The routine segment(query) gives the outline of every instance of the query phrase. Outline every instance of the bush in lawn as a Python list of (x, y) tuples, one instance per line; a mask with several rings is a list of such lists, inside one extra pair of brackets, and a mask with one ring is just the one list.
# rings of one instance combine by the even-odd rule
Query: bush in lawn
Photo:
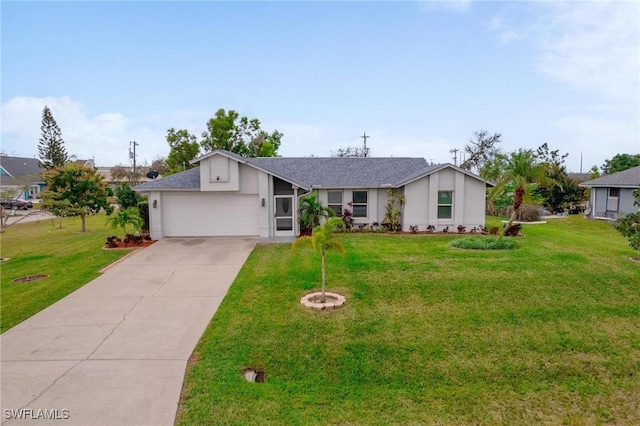
[(451, 246), (457, 248), (477, 250), (505, 250), (514, 249), (518, 246), (515, 241), (506, 239), (499, 239), (488, 237), (467, 237), (465, 238), (456, 239), (451, 242)]

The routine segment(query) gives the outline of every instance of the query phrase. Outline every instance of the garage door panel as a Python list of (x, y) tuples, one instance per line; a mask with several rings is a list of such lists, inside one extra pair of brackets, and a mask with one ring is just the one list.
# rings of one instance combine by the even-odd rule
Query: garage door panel
[(247, 195), (208, 193), (192, 193), (188, 194), (163, 194), (163, 224), (165, 236), (236, 236), (259, 235), (259, 203), (256, 195)]

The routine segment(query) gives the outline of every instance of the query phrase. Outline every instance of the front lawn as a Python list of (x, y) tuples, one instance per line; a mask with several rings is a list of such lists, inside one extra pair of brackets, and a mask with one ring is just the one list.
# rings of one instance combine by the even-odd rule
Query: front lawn
[[(36, 222), (19, 223), (8, 228), (1, 236), (2, 257), (11, 259), (1, 264), (1, 299), (0, 308), (1, 332), (5, 331), (52, 304), (90, 281), (99, 275), (99, 270), (128, 253), (129, 251), (107, 251), (102, 249), (108, 235), (112, 235), (114, 231), (105, 225), (106, 218), (104, 214), (87, 217), (87, 233), (81, 233), (80, 217), (63, 218), (63, 229), (58, 229), (59, 220), (43, 220)], [(13, 279), (43, 274), (49, 275), (49, 278), (39, 281), (21, 284), (12, 283)]]
[[(319, 287), (319, 256), (311, 252), (291, 253), (290, 245), (262, 245), (255, 248), (196, 348), (187, 375), (176, 424), (305, 424), (560, 424), (640, 424), (640, 265), (628, 260), (634, 253), (609, 224), (572, 217), (538, 225), (525, 225), (516, 250), (486, 251), (465, 250), (449, 247), (451, 240), (460, 236), (353, 234), (340, 236), (348, 252), (344, 260), (335, 254), (328, 257), (328, 288), (347, 295), (347, 305), (333, 312), (315, 312), (299, 307), (298, 300), (305, 292)], [(266, 383), (247, 383), (240, 374), (246, 366), (266, 370)], [(498, 226), (493, 218), (488, 225)]]

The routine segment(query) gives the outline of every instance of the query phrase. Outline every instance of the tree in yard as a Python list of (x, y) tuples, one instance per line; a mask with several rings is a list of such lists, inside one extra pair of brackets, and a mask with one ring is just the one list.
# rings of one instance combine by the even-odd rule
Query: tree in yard
[(133, 190), (129, 184), (125, 183), (120, 183), (116, 188), (114, 193), (118, 201), (118, 204), (122, 210), (127, 209), (131, 207), (137, 207), (142, 198), (138, 193)]
[(545, 180), (545, 165), (539, 161), (535, 153), (531, 150), (523, 150), (521, 149), (511, 153), (505, 157), (503, 173), (496, 186), (502, 188), (513, 183), (514, 190), (513, 212), (502, 232), (500, 237), (504, 236), (509, 229), (513, 226), (513, 222), (517, 219), (520, 208), (524, 200), (527, 187), (533, 183)]
[(157, 171), (159, 175), (163, 176), (167, 174), (169, 171), (169, 167), (166, 162), (166, 158), (162, 157), (155, 157), (152, 161), (152, 162), (149, 168), (149, 171)]
[(485, 166), (497, 157), (501, 150), (496, 145), (501, 142), (501, 133), (495, 133), (491, 135), (485, 130), (480, 130), (473, 133), (473, 137), (464, 148), (464, 152), (468, 154), (466, 160), (460, 164), (461, 168), (479, 173)]
[[(629, 242), (629, 246), (640, 252), (640, 210), (639, 212), (626, 214), (615, 223), (615, 227), (621, 234), (627, 238)], [(640, 188), (633, 191), (634, 199), (634, 205), (640, 206)]]
[(108, 192), (107, 186), (102, 176), (98, 175), (94, 169), (75, 164), (67, 164), (45, 172), (45, 179), (47, 186), (44, 193), (49, 192), (52, 201), (59, 202), (66, 201), (69, 206), (69, 212), (80, 215), (82, 226), (82, 232), (86, 232), (86, 215), (97, 213), (103, 208), (110, 214), (112, 209), (107, 200)]
[[(59, 229), (62, 229), (62, 217), (73, 216), (77, 214), (74, 208), (70, 205), (69, 201), (61, 197), (60, 194), (50, 190), (44, 190), (41, 195), (41, 201), (40, 206), (41, 210), (49, 213), (59, 219)], [(52, 227), (53, 225), (53, 217), (52, 219)]]
[(64, 142), (62, 138), (61, 131), (48, 106), (45, 106), (42, 114), (41, 135), (38, 146), (40, 162), (40, 167), (48, 170), (68, 163), (70, 159), (64, 146)]
[(172, 174), (195, 167), (189, 162), (198, 156), (200, 148), (198, 143), (196, 137), (184, 129), (175, 130), (173, 127), (167, 130), (166, 140), (170, 147), (170, 152), (166, 160), (166, 164), (170, 170), (165, 174)]
[(133, 167), (119, 164), (111, 168), (111, 178), (116, 181), (121, 181), (125, 180), (127, 182), (131, 185), (134, 185), (141, 180), (143, 176), (145, 176), (148, 170), (148, 167), (143, 165), (138, 165), (134, 171)]
[(324, 207), (320, 201), (319, 201), (317, 192), (313, 192), (302, 197), (298, 207), (298, 220), (303, 230), (310, 231), (319, 226), (322, 220), (335, 215), (334, 211), (328, 207)]
[(326, 300), (325, 291), (326, 293), (326, 255), (327, 251), (338, 251), (343, 258), (346, 252), (344, 247), (341, 242), (336, 240), (334, 234), (337, 229), (344, 229), (344, 223), (340, 218), (334, 217), (330, 217), (321, 225), (314, 228), (311, 236), (304, 236), (297, 239), (292, 246), (294, 253), (303, 247), (310, 247), (321, 253), (321, 297), (320, 302), (325, 304)]
[(611, 159), (605, 160), (605, 163), (600, 167), (605, 175), (611, 174), (626, 170), (640, 165), (640, 154), (633, 155), (624, 153), (622, 154), (617, 154)]
[(533, 195), (541, 198), (543, 206), (553, 213), (556, 213), (564, 210), (565, 206), (572, 205), (579, 205), (582, 201), (582, 192), (578, 186), (578, 183), (569, 177), (564, 164), (565, 159), (569, 154), (560, 155), (558, 150), (551, 151), (546, 143), (539, 147), (536, 154), (538, 161), (542, 163), (545, 170), (545, 178), (538, 182), (537, 186), (532, 192)]
[(261, 129), (259, 120), (255, 118), (251, 119), (244, 116), (240, 116), (238, 111), (219, 109), (207, 123), (207, 131), (203, 132), (200, 144), (206, 153), (218, 149), (223, 149), (245, 157), (268, 156), (276, 156), (280, 145), (283, 134), (277, 131), (269, 133)]
[(129, 224), (135, 231), (139, 231), (142, 227), (144, 222), (142, 218), (139, 213), (139, 210), (135, 207), (130, 207), (123, 210), (118, 210), (117, 212), (107, 219), (107, 223), (114, 229), (119, 228), (123, 229), (124, 238), (127, 234), (126, 228)]
[(340, 157), (344, 158), (351, 157), (356, 157), (360, 158), (369, 156), (369, 148), (360, 147), (356, 146), (349, 146), (345, 147), (341, 147), (336, 151), (331, 153), (331, 157)]

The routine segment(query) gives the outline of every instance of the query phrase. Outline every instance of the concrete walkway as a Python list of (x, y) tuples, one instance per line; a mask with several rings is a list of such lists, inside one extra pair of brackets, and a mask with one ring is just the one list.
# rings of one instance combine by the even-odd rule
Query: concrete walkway
[[(138, 251), (107, 270), (103, 275), (36, 315), (0, 336), (1, 351), (1, 403), (3, 424), (124, 425), (173, 425), (187, 361), (199, 339), (256, 242), (257, 238), (222, 238), (173, 238), (161, 240), (152, 246)], [(19, 414), (29, 420), (14, 420)], [(55, 417), (59, 419), (47, 421), (42, 417)]]

